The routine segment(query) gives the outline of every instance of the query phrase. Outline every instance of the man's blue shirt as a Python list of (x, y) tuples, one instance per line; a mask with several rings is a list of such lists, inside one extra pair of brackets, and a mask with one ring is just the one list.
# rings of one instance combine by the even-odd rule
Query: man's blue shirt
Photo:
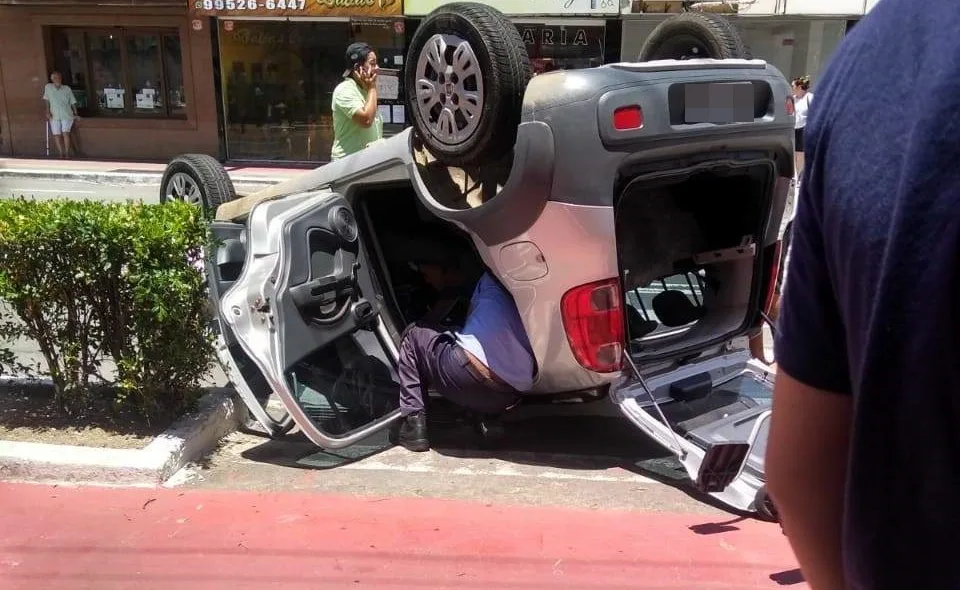
[(475, 288), (464, 328), (456, 334), (458, 343), (491, 369), (499, 378), (521, 393), (532, 388), (535, 372), (535, 362), (527, 334), (512, 296), (485, 271)]

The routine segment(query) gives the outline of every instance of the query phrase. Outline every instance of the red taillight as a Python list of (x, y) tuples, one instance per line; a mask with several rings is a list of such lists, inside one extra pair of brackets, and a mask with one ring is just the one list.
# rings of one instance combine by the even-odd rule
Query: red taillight
[(643, 126), (643, 117), (641, 108), (636, 105), (617, 108), (613, 114), (613, 125), (616, 130), (627, 130), (638, 129)]
[(786, 110), (787, 116), (795, 116), (795, 105), (793, 96), (788, 96), (785, 103)]
[(561, 299), (561, 312), (564, 328), (574, 356), (583, 367), (598, 372), (605, 373), (619, 371), (622, 365), (622, 354), (625, 336), (624, 325), (623, 301), (619, 279), (610, 279), (576, 287), (567, 292)]
[(772, 256), (772, 260), (770, 263), (768, 283), (766, 290), (763, 308), (765, 314), (770, 315), (776, 292), (777, 279), (780, 272), (780, 265), (782, 241), (778, 240), (774, 245)]

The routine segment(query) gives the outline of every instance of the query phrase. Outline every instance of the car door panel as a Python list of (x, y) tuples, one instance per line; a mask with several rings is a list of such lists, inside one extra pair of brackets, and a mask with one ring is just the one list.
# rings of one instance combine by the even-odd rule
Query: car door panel
[[(764, 484), (763, 460), (769, 423), (773, 378), (769, 370), (750, 360), (749, 350), (723, 351), (687, 365), (652, 374), (644, 374), (630, 362), (634, 375), (611, 388), (611, 397), (626, 417), (648, 436), (675, 455), (691, 479), (700, 488), (717, 467), (711, 463), (722, 447), (742, 446), (742, 457), (719, 467), (727, 472), (727, 482), (719, 488), (703, 491), (740, 510), (758, 510)], [(674, 385), (686, 380), (695, 380), (703, 377), (706, 395), (716, 397), (715, 405), (701, 404), (706, 398), (686, 399), (674, 391)], [(678, 415), (688, 419), (679, 423)], [(696, 425), (688, 429), (683, 424)]]
[(242, 275), (221, 300), (221, 314), (229, 324), (241, 346), (259, 368), (298, 426), (316, 445), (330, 449), (346, 447), (382, 429), (396, 419), (398, 394), (392, 354), (396, 352), (380, 321), (357, 230), (349, 205), (340, 194), (319, 191), (258, 204), (251, 212), (248, 222), (250, 245)]
[(272, 391), (261, 371), (252, 361), (237, 341), (232, 330), (223, 328), (225, 320), (220, 309), (221, 296), (232, 287), (240, 276), (246, 259), (246, 229), (244, 225), (224, 222), (212, 222), (210, 229), (214, 244), (206, 257), (205, 266), (211, 304), (217, 325), (216, 354), (227, 377), (234, 386), (253, 417), (268, 436), (277, 437), (289, 431), (293, 425), (292, 419), (287, 411), (276, 417), (270, 413), (266, 406)]

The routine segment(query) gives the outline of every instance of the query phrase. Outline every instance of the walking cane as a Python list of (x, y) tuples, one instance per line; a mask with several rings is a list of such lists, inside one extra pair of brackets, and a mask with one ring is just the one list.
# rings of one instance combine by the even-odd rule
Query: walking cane
[(50, 131), (49, 120), (45, 120), (45, 153), (48, 158), (50, 154), (50, 143), (49, 139)]

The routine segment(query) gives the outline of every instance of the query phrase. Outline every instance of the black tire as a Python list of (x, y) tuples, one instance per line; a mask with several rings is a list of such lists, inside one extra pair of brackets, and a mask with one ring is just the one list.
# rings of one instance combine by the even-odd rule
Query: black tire
[[(457, 166), (477, 165), (500, 159), (513, 148), (520, 119), (523, 95), (532, 74), (528, 53), (517, 29), (501, 12), (484, 4), (461, 2), (440, 6), (425, 17), (412, 38), (407, 55), (404, 81), (408, 100), (407, 106), (415, 131), (425, 147), (442, 163)], [(478, 90), (481, 82), (484, 89), (480, 96), (483, 102), (472, 131), (462, 124), (465, 118), (456, 121), (461, 137), (445, 137), (435, 131), (437, 117), (446, 107), (447, 102), (438, 102), (426, 113), (421, 111), (417, 83), (419, 70), (418, 63), (435, 35), (452, 35), (466, 41), (476, 57), (475, 69), (480, 73), (468, 75), (463, 86), (465, 91)], [(423, 78), (441, 84), (439, 72), (425, 66)], [(451, 95), (437, 94), (443, 100), (460, 101), (455, 86)], [(449, 47), (446, 56), (448, 64), (453, 53)], [(455, 107), (449, 111), (463, 112)], [(481, 80), (470, 80), (478, 75)]]
[(176, 157), (168, 163), (161, 181), (160, 198), (161, 202), (172, 200), (182, 200), (183, 195), (177, 195), (174, 184), (182, 174), (192, 179), (199, 191), (199, 205), (206, 209), (214, 210), (222, 204), (236, 199), (237, 197), (233, 184), (228, 174), (220, 162), (211, 156), (200, 154), (185, 154)]
[(718, 14), (702, 12), (684, 12), (664, 20), (652, 32), (640, 50), (639, 61), (704, 58), (713, 59), (751, 59), (751, 54), (738, 30), (731, 21)]

